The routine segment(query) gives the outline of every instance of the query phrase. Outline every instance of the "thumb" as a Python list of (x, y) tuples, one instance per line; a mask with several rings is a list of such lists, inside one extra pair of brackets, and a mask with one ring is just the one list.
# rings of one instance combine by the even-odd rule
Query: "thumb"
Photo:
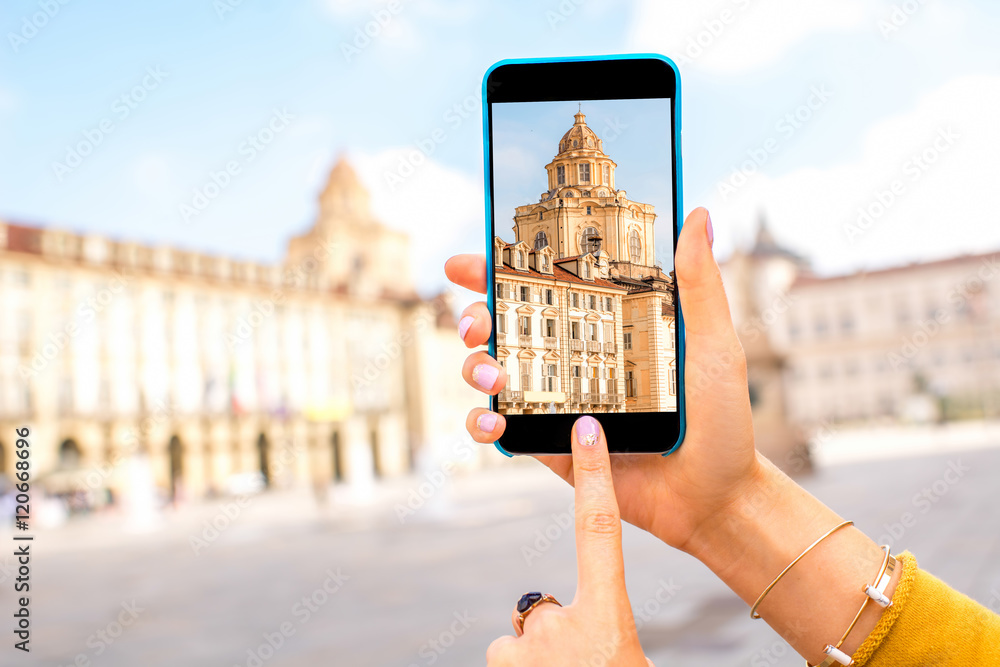
[(688, 214), (679, 237), (675, 257), (676, 278), (687, 337), (707, 337), (724, 343), (736, 337), (719, 268), (712, 251), (713, 234), (710, 216), (706, 209), (698, 208)]
[(617, 609), (617, 603), (626, 600), (622, 546), (622, 530), (619, 509), (615, 495), (609, 454), (606, 439), (600, 424), (593, 416), (583, 416), (575, 422), (571, 439), (575, 494), (575, 526), (578, 569), (578, 599), (591, 599)]
[[(697, 421), (697, 412), (707, 407), (717, 410), (717, 400), (722, 398), (742, 407), (746, 397), (746, 365), (744, 351), (733, 324), (719, 268), (712, 252), (713, 235), (710, 217), (706, 208), (697, 208), (688, 215), (679, 237), (675, 257), (675, 271), (684, 325), (686, 351), (685, 390), (692, 421)], [(725, 396), (718, 395), (721, 388), (726, 388)]]

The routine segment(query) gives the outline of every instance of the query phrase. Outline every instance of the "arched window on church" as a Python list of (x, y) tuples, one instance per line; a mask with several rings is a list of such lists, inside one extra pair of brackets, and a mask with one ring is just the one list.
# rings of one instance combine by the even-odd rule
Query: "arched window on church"
[(583, 232), (581, 242), (581, 252), (594, 254), (601, 250), (601, 244), (599, 231), (594, 227), (587, 227)]
[(629, 234), (629, 239), (628, 243), (630, 259), (632, 263), (639, 264), (641, 259), (642, 246), (640, 236), (637, 230), (632, 229)]
[(538, 219), (541, 220), (543, 219), (543, 213), (544, 213), (541, 209), (538, 213)]
[(573, 140), (573, 148), (578, 147), (578, 142), (577, 140)]
[(603, 184), (610, 186), (610, 169), (608, 164), (603, 165)]
[(534, 242), (534, 249), (539, 250), (547, 246), (548, 244), (547, 234), (543, 231), (539, 231), (536, 235)]
[(557, 173), (557, 185), (565, 185), (565, 165), (559, 165), (556, 167)]

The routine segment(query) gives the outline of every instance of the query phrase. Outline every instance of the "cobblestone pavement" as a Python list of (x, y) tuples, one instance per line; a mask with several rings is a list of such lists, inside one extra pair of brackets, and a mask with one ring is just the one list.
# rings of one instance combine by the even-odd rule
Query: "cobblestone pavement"
[[(575, 592), (575, 555), (569, 511), (573, 491), (534, 463), (508, 466), (458, 479), (436, 492), (427, 504), (401, 522), (393, 505), (421, 480), (408, 479), (375, 506), (347, 510), (335, 504), (321, 511), (309, 496), (291, 492), (264, 494), (236, 512), (223, 501), (191, 507), (166, 516), (160, 529), (146, 534), (125, 533), (114, 515), (88, 517), (37, 535), (32, 572), (32, 652), (26, 659), (4, 646), (2, 664), (127, 666), (186, 665), (378, 666), (481, 665), (489, 641), (509, 631), (509, 611), (521, 593), (540, 588), (568, 602)], [(880, 541), (913, 551), (924, 567), (983, 603), (1000, 608), (1000, 449), (834, 466), (802, 480), (806, 487)], [(625, 547), (629, 589), (646, 652), (658, 665), (747, 666), (803, 664), (763, 622), (750, 622), (747, 607), (695, 561), (627, 525)], [(10, 560), (0, 557), (4, 614), (11, 600)], [(216, 536), (204, 527), (213, 521), (224, 529)], [(191, 536), (206, 540), (196, 555)]]

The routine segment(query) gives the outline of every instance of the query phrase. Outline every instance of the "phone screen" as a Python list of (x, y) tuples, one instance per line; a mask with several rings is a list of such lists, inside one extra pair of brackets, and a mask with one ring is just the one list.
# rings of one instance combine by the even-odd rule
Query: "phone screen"
[(488, 95), (490, 195), (494, 331), (491, 350), (507, 372), (507, 384), (494, 400), (494, 410), (525, 425), (529, 416), (594, 414), (607, 428), (616, 415), (678, 412), (680, 364), (675, 281), (673, 271), (677, 202), (673, 95), (594, 99), (585, 92), (593, 88), (618, 88), (631, 95), (662, 91), (629, 86), (620, 76), (614, 81), (589, 80), (563, 81), (564, 91), (554, 84), (545, 96), (575, 98), (497, 101), (498, 95)]

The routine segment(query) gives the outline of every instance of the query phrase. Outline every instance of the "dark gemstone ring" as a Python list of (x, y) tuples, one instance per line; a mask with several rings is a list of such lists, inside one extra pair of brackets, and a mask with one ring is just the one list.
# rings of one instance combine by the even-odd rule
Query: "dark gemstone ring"
[(519, 637), (523, 634), (524, 621), (534, 608), (543, 603), (547, 602), (562, 606), (554, 597), (548, 594), (543, 594), (539, 592), (530, 592), (521, 596), (516, 607), (517, 615), (515, 628)]

